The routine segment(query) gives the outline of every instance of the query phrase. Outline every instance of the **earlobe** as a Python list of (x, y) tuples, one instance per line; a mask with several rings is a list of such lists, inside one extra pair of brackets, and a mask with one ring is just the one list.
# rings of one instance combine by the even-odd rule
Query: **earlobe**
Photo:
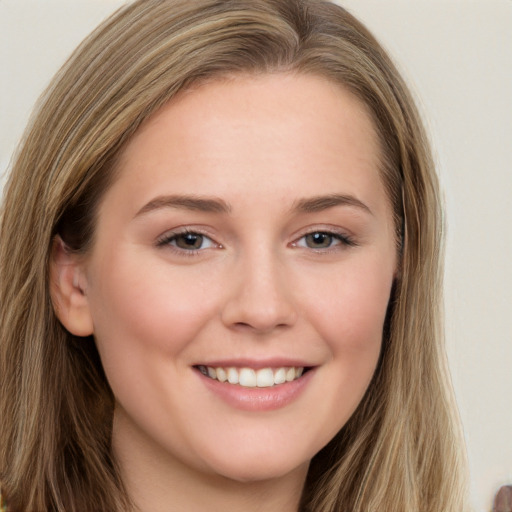
[(64, 327), (72, 334), (83, 337), (93, 334), (93, 324), (87, 294), (87, 286), (82, 259), (71, 251), (58, 235), (53, 242), (50, 263), (50, 292), (53, 305), (56, 315)]

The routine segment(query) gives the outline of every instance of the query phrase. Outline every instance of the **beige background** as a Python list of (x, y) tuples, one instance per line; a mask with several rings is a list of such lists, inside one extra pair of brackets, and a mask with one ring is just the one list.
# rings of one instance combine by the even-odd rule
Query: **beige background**
[[(467, 442), (472, 477), (471, 486), (473, 505), (478, 512), (489, 511), (495, 489), (504, 482), (512, 483), (512, 135), (512, 0), (340, 0), (341, 4), (364, 20), (394, 56), (417, 96), (432, 136), (446, 198), (448, 231), (447, 238), (446, 297), (448, 352)], [(118, 0), (0, 0), (0, 172), (4, 172), (37, 97), (62, 62), (81, 39), (106, 16), (124, 2)]]

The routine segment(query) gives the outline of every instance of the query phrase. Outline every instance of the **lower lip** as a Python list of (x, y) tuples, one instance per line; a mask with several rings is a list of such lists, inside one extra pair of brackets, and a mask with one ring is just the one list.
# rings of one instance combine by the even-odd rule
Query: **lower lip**
[(297, 400), (312, 379), (315, 369), (311, 369), (299, 378), (293, 381), (270, 387), (258, 388), (259, 387), (250, 388), (219, 381), (208, 377), (199, 372), (198, 374), (205, 386), (213, 393), (230, 406), (238, 409), (250, 411), (267, 411), (276, 410), (284, 407)]

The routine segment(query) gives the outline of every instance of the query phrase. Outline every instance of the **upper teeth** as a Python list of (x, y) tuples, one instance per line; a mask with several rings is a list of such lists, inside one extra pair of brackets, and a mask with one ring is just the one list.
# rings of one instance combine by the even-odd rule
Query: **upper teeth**
[(304, 367), (295, 367), (265, 368), (257, 370), (249, 368), (221, 367), (199, 366), (198, 368), (203, 374), (208, 376), (221, 382), (226, 382), (232, 384), (237, 384), (244, 387), (270, 387), (275, 385), (293, 381), (301, 376), (304, 370)]

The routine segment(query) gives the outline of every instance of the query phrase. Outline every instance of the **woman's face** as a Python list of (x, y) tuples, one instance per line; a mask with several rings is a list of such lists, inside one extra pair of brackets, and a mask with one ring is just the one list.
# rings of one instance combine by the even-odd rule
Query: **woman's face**
[(275, 75), (242, 77), (211, 83), (181, 94), (142, 126), (121, 155), (119, 177), (100, 204), (95, 243), (80, 272), (96, 343), (116, 401), (113, 443), (123, 460), (158, 460), (164, 464), (243, 481), (271, 478), (306, 469), (309, 461), (345, 424), (361, 400), (375, 370), (381, 346), (383, 325), (396, 266), (396, 249), (392, 213), (379, 172), (379, 145), (369, 114), (353, 96), (336, 85), (313, 76)]

